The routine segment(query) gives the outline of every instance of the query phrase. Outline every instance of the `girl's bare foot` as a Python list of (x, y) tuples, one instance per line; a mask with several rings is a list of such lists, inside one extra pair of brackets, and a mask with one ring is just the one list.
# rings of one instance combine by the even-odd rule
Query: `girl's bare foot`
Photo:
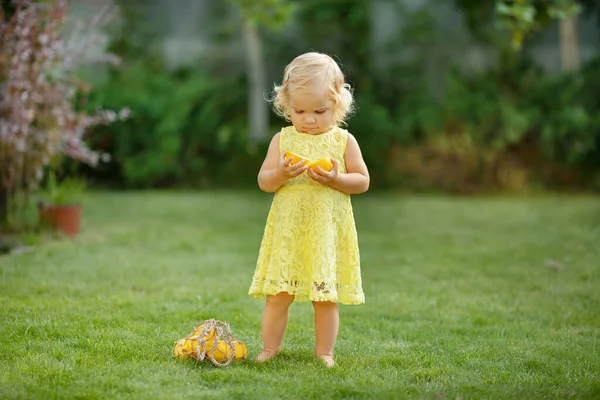
[(335, 364), (335, 362), (332, 356), (326, 355), (322, 355), (318, 357), (325, 363), (326, 367), (330, 368), (334, 366)]
[(264, 362), (278, 354), (278, 352), (272, 352), (264, 350), (255, 358), (256, 363), (257, 362)]

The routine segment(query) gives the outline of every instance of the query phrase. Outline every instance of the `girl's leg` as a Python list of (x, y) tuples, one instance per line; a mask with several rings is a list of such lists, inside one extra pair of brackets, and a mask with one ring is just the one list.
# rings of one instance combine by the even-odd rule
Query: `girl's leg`
[(286, 292), (282, 292), (275, 295), (271, 295), (267, 296), (265, 308), (263, 313), (262, 324), (263, 350), (256, 358), (257, 361), (262, 362), (278, 354), (282, 342), (288, 319), (288, 311), (289, 307), (294, 300), (294, 296)]
[(323, 359), (328, 367), (334, 366), (333, 351), (337, 336), (339, 327), (339, 315), (337, 303), (329, 302), (313, 302), (315, 314), (316, 349), (316, 356)]

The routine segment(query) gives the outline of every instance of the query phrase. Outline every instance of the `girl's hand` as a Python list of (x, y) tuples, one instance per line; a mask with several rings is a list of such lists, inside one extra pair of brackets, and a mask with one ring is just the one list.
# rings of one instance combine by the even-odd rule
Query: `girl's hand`
[(331, 186), (333, 184), (338, 181), (339, 175), (339, 165), (337, 159), (331, 158), (332, 163), (333, 165), (332, 169), (328, 172), (324, 170), (318, 165), (316, 171), (311, 168), (308, 171), (309, 176), (316, 181), (321, 183), (325, 185)]
[(301, 174), (307, 170), (306, 162), (302, 160), (295, 164), (291, 164), (292, 158), (293, 157), (285, 158), (285, 152), (281, 152), (278, 166), (276, 169), (275, 174), (283, 180), (287, 180), (295, 177)]

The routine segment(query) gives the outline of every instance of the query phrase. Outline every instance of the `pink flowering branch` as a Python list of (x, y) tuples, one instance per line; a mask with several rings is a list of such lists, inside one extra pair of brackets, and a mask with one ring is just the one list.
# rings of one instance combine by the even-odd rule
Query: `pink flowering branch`
[[(104, 160), (108, 160), (108, 156), (89, 149), (85, 144), (84, 138), (90, 127), (102, 124), (109, 124), (130, 117), (130, 112), (126, 109), (117, 112), (110, 110), (98, 110), (93, 116), (75, 109), (76, 96), (90, 91), (90, 84), (77, 78), (78, 68), (87, 63), (96, 62), (118, 63), (118, 58), (112, 54), (102, 53), (93, 57), (85, 57), (83, 53), (90, 43), (81, 42), (82, 23), (76, 26), (76, 35), (70, 36), (79, 38), (77, 45), (65, 39), (65, 27), (67, 8), (65, 0), (54, 0), (43, 3), (36, 3), (29, 0), (12, 0), (16, 10), (8, 21), (0, 14), (0, 70), (0, 186), (3, 191), (10, 193), (17, 189), (29, 191), (41, 181), (44, 167), (57, 157), (63, 155), (93, 166)], [(102, 12), (97, 14), (88, 28), (95, 29), (109, 12), (108, 5)], [(92, 34), (87, 36), (92, 41), (99, 37)]]

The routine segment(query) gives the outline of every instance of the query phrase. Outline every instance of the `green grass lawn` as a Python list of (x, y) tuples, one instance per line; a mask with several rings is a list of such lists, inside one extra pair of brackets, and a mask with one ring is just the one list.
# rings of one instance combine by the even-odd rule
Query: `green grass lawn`
[(208, 363), (171, 359), (172, 343), (188, 334), (202, 319), (215, 318), (229, 322), (236, 337), (247, 344), (252, 357), (261, 350), (260, 325), (263, 302), (246, 296), (271, 198), (257, 191), (246, 193), (104, 193), (91, 195), (86, 204), (82, 234), (73, 240), (47, 240), (36, 246), (33, 253), (0, 257), (0, 398), (51, 399), (55, 398), (142, 399), (223, 398), (243, 399), (454, 398), (600, 398), (600, 199), (591, 197), (484, 198), (456, 198), (369, 194), (353, 197), (361, 250), (366, 305), (340, 307), (341, 325), (336, 351), (337, 366), (329, 371), (314, 358), (313, 317), (310, 303), (292, 304), (282, 355), (263, 365), (246, 360), (222, 369)]

